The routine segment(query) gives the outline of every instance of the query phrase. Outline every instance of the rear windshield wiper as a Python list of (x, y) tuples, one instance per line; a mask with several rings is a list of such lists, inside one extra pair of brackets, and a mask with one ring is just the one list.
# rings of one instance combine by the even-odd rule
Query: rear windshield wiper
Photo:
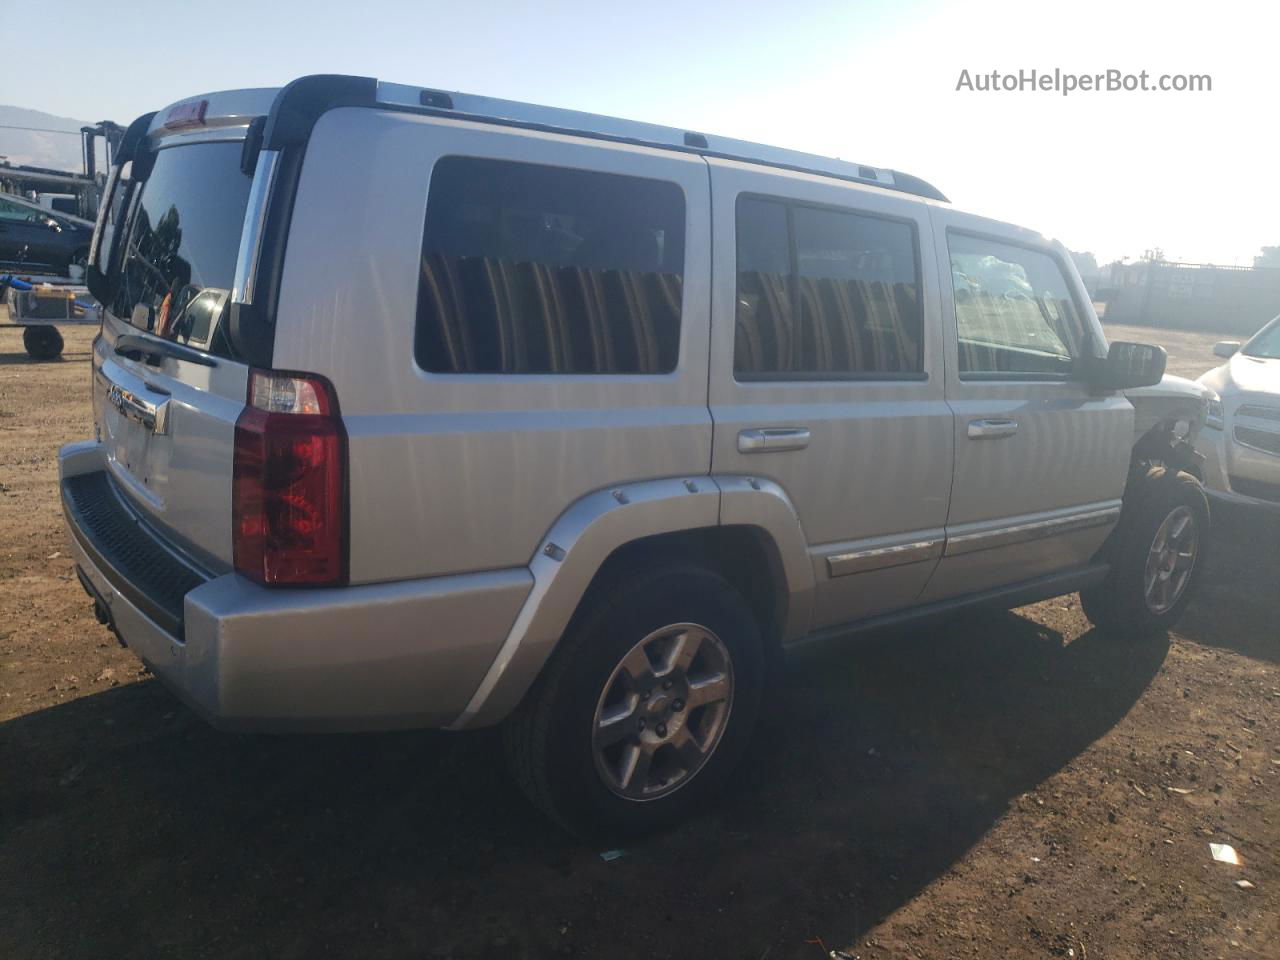
[(135, 359), (142, 356), (163, 356), (185, 361), (208, 367), (215, 367), (219, 364), (215, 358), (199, 350), (176, 342), (138, 334), (122, 334), (116, 338), (114, 350), (116, 354)]

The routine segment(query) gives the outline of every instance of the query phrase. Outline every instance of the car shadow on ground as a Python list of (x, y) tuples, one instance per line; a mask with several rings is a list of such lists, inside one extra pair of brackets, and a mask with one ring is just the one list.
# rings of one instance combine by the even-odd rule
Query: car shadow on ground
[(81, 362), (87, 360), (93, 355), (89, 352), (65, 352), (58, 357), (50, 360), (36, 360), (32, 358), (25, 352), (16, 352), (14, 353), (0, 353), (0, 366), (47, 363), (74, 362)]
[(1203, 644), (1231, 650), (1252, 658), (1280, 663), (1280, 627), (1275, 622), (1277, 593), (1280, 589), (1280, 512), (1213, 502), (1211, 506), (1212, 536), (1202, 580), (1176, 631), (1179, 635)]
[(1012, 612), (951, 619), (934, 628), (888, 632), (798, 652), (770, 682), (758, 737), (733, 788), (716, 807), (669, 831), (630, 843), (622, 859), (603, 861), (600, 847), (569, 839), (527, 806), (503, 771), (499, 738), (493, 732), (309, 737), (230, 736), (208, 729), (153, 680), (124, 686), (9, 721), (0, 728), (0, 885), (19, 894), (0, 905), (0, 952), (12, 956), (368, 956), (477, 957), (560, 956), (817, 956), (807, 938), (850, 943), (952, 866), (1020, 796), (1066, 764), (1124, 716), (1162, 666), (1167, 643), (1123, 644), (1093, 631), (1071, 641)]

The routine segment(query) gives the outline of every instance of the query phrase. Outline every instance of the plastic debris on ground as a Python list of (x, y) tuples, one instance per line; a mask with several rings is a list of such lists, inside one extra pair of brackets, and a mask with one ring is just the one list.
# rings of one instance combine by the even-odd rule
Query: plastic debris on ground
[(1235, 885), (1242, 890), (1251, 890), (1255, 888), (1255, 885), (1251, 882), (1245, 879), (1241, 879), (1236, 881)]
[(626, 851), (621, 849), (612, 849), (600, 853), (600, 858), (606, 862), (611, 862), (622, 858), (626, 855)]
[(1212, 856), (1214, 860), (1235, 865), (1240, 865), (1240, 860), (1236, 851), (1231, 845), (1226, 844), (1210, 843), (1209, 845)]

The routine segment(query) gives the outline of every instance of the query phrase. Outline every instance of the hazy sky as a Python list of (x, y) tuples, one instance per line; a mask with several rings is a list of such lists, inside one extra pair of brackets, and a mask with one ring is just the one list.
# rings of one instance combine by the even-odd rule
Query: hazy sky
[[(999, 1), (874, 0), (842, 3), (768, 2), (521, 3), (499, 0), (446, 3), (400, 0), (330, 3), (311, 0), (127, 0), (120, 4), (43, 0), (40, 20), (53, 26), (35, 43), (9, 43), (0, 66), (0, 101), (88, 120), (120, 120), (207, 90), (279, 84), (301, 74), (334, 71), (575, 108), (772, 143), (908, 171), (930, 180), (962, 208), (1025, 224), (1106, 260), (1160, 246), (1171, 259), (1248, 264), (1261, 245), (1280, 244), (1277, 113), (1280, 2), (1089, 0), (1069, 4)], [(987, 93), (955, 90), (962, 68), (972, 73), (1040, 71), (1210, 74), (1212, 93)]]

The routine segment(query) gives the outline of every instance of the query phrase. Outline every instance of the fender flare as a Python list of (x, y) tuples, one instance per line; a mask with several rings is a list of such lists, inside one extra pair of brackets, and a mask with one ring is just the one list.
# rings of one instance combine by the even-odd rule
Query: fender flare
[(525, 695), (556, 646), (599, 569), (615, 550), (633, 541), (661, 534), (739, 524), (760, 528), (776, 547), (788, 600), (783, 639), (793, 639), (808, 630), (814, 579), (802, 530), (791, 502), (777, 484), (753, 478), (704, 475), (637, 482), (591, 493), (575, 502), (559, 517), (541, 541), (528, 567), (535, 581), (501, 648), (462, 712), (448, 727), (457, 730), (492, 725), (504, 719)]

